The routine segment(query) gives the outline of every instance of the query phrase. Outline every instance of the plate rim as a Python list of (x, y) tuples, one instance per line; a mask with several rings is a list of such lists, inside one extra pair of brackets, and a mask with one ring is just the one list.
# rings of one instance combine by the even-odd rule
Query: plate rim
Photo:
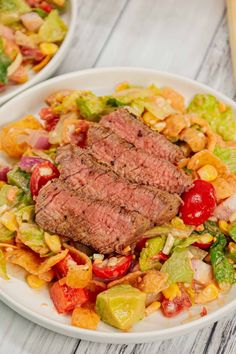
[[(0, 290), (0, 298), (5, 304), (24, 317), (52, 331), (72, 337), (103, 343), (145, 343), (173, 337), (178, 335), (182, 335), (195, 329), (199, 329), (219, 320), (220, 318), (224, 318), (228, 313), (236, 308), (236, 299), (232, 300), (228, 304), (221, 306), (208, 315), (186, 323), (172, 327), (144, 332), (111, 332), (93, 331), (79, 328), (50, 319), (36, 313), (22, 305), (18, 304), (14, 299)], [(47, 80), (27, 89), (0, 107), (0, 114), (4, 114), (4, 111), (11, 107), (14, 103), (23, 99), (36, 91), (53, 83), (55, 84), (71, 78), (77, 76), (77, 78), (95, 73), (104, 74), (118, 72), (124, 74), (128, 72), (146, 73), (156, 75), (163, 78), (174, 79), (183, 83), (193, 85), (197, 88), (205, 90), (232, 106), (236, 111), (236, 103), (231, 99), (225, 95), (195, 80), (178, 75), (163, 71), (138, 67), (126, 67), (120, 66), (118, 67), (94, 68), (77, 71), (61, 75), (51, 79)]]
[(7, 102), (13, 98), (17, 95), (17, 96), (26, 90), (39, 83), (46, 79), (56, 71), (68, 52), (75, 32), (77, 21), (76, 22), (77, 16), (78, 0), (69, 0), (69, 6), (70, 20), (68, 24), (68, 31), (65, 38), (62, 43), (57, 53), (45, 67), (31, 79), (30, 79), (24, 84), (20, 85), (13, 91), (8, 93), (6, 88), (6, 93), (0, 96), (0, 106)]

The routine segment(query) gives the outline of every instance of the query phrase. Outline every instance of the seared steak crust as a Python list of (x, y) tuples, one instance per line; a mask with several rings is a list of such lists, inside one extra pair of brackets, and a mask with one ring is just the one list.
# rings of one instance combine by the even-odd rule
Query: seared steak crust
[(168, 192), (182, 194), (191, 184), (191, 178), (183, 173), (184, 172), (173, 165), (173, 164), (166, 160), (155, 157), (141, 149), (137, 149), (131, 144), (127, 142), (111, 131), (111, 130), (98, 125), (90, 126), (88, 133), (88, 145), (91, 153), (98, 161), (107, 165), (114, 169), (116, 173), (132, 182), (154, 186)]
[(120, 177), (105, 166), (97, 163), (95, 159), (91, 156), (87, 150), (69, 145), (59, 149), (57, 157), (57, 161), (60, 165), (61, 179), (74, 191), (79, 192), (89, 197), (100, 200), (107, 201), (113, 204), (126, 208), (127, 210), (136, 211), (151, 220), (157, 224), (162, 224), (169, 221), (177, 214), (180, 203), (180, 198), (176, 195), (168, 193), (157, 188), (139, 185), (128, 181)]
[(151, 222), (135, 211), (128, 211), (121, 207), (104, 202), (91, 199), (80, 193), (74, 193), (68, 189), (64, 182), (56, 179), (45, 186), (41, 189), (36, 201), (36, 223), (44, 229), (78, 241), (93, 248), (99, 252), (106, 254), (115, 252), (121, 253), (126, 246), (136, 243), (143, 233), (152, 226)]
[(184, 155), (181, 149), (177, 146), (168, 141), (165, 137), (157, 132), (154, 132), (150, 129), (143, 123), (132, 115), (124, 108), (121, 108), (101, 118), (100, 124), (105, 127), (110, 129), (122, 138), (131, 143), (137, 148), (142, 149), (151, 154), (157, 157), (162, 158), (168, 160), (173, 163), (178, 163), (180, 159), (184, 158)]

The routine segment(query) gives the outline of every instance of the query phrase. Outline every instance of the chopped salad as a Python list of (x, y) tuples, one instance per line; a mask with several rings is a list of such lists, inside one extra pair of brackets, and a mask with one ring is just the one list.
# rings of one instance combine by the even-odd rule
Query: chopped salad
[[(58, 313), (72, 315), (72, 325), (95, 330), (100, 320), (121, 330), (129, 330), (137, 321), (157, 311), (170, 318), (190, 309), (195, 303), (202, 306), (201, 316), (207, 315), (207, 305), (229, 289), (235, 282), (236, 254), (236, 143), (236, 124), (232, 108), (208, 94), (197, 94), (186, 107), (183, 95), (168, 87), (160, 88), (153, 85), (149, 87), (140, 87), (124, 82), (117, 86), (113, 94), (100, 97), (89, 91), (77, 90), (61, 90), (50, 95), (45, 101), (46, 105), (39, 112), (40, 119), (29, 115), (2, 128), (0, 135), (1, 150), (16, 161), (12, 166), (2, 166), (0, 170), (0, 274), (3, 279), (8, 280), (7, 263), (19, 266), (25, 270), (27, 283), (33, 289), (48, 286), (51, 299)], [(81, 146), (85, 145), (87, 127), (90, 122), (99, 122), (101, 116), (123, 106), (154, 131), (163, 135), (183, 150), (185, 156), (177, 165), (193, 178), (193, 185), (183, 194), (179, 214), (168, 223), (157, 226), (145, 232), (137, 243), (134, 252), (127, 246), (124, 255), (105, 255), (97, 253), (82, 244), (48, 232), (39, 227), (35, 221), (35, 200), (41, 188), (49, 181), (60, 176), (60, 167), (54, 162), (57, 148), (68, 143)], [(57, 15), (53, 10), (47, 17)]]
[(19, 84), (23, 84), (29, 80), (31, 71), (36, 73), (43, 69), (51, 59), (57, 52), (67, 32), (67, 27), (60, 15), (65, 11), (66, 5), (66, 0), (0, 0), (0, 90), (3, 91), (10, 85)]

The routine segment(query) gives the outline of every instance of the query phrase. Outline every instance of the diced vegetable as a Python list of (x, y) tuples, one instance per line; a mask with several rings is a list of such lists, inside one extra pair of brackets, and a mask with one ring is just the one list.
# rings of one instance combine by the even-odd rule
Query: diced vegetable
[(0, 242), (6, 243), (10, 241), (12, 241), (15, 236), (15, 233), (12, 231), (11, 231), (2, 224), (0, 222)]
[(146, 241), (145, 246), (142, 250), (139, 259), (139, 264), (141, 271), (145, 271), (156, 268), (156, 269), (160, 269), (161, 267), (160, 259), (155, 259), (155, 255), (159, 254), (159, 252), (163, 249), (165, 242), (166, 238), (164, 237), (156, 237)]
[(178, 285), (174, 283), (172, 284), (167, 288), (162, 291), (163, 294), (165, 298), (171, 301), (173, 301), (176, 297), (180, 297), (181, 295), (181, 291)]
[(194, 273), (194, 280), (203, 285), (206, 285), (212, 282), (213, 280), (212, 267), (208, 264), (199, 259), (193, 258), (191, 261)]
[(133, 255), (129, 255), (127, 256), (118, 257), (114, 257), (105, 260), (100, 263), (96, 262), (96, 260), (94, 261), (93, 266), (93, 272), (95, 276), (103, 280), (107, 280), (111, 281), (121, 277), (125, 275), (128, 271), (133, 259)]
[(214, 212), (214, 216), (219, 219), (221, 220), (228, 221), (230, 217), (236, 210), (236, 194), (234, 194), (234, 195), (227, 199), (217, 206)]
[(59, 15), (58, 11), (56, 10), (52, 10), (46, 18), (43, 24), (40, 28), (38, 34), (35, 35), (38, 41), (42, 43), (45, 42), (61, 42), (64, 38), (66, 34), (67, 30), (67, 26)]
[(215, 167), (209, 164), (206, 165), (202, 167), (198, 170), (198, 174), (202, 180), (204, 180), (210, 182), (216, 179), (218, 175), (218, 173)]
[(73, 310), (76, 306), (84, 304), (88, 299), (86, 292), (84, 289), (75, 289), (71, 288), (64, 284), (65, 285), (60, 285), (59, 281), (58, 281), (54, 283), (50, 289), (50, 295), (56, 309), (57, 309), (58, 313), (67, 313)]
[(9, 183), (12, 185), (14, 185), (20, 188), (26, 193), (30, 192), (29, 191), (30, 174), (22, 170), (16, 166), (15, 168), (8, 172), (7, 176), (8, 180), (8, 184)]
[(29, 173), (32, 172), (33, 167), (38, 164), (46, 161), (47, 160), (40, 158), (42, 157), (28, 156), (23, 156), (18, 164), (18, 165), (20, 168), (22, 170)]
[(0, 23), (7, 25), (13, 24), (13, 23), (18, 21), (21, 15), (25, 13), (30, 11), (30, 8), (25, 0), (1, 0), (0, 13)]
[(234, 223), (230, 224), (229, 229), (228, 231), (230, 236), (233, 240), (234, 241), (236, 242), (236, 222), (232, 222)]
[(179, 314), (183, 311), (189, 309), (192, 305), (189, 295), (182, 289), (181, 290), (181, 296), (177, 296), (172, 300), (171, 300), (164, 298), (161, 304), (161, 308), (164, 315), (164, 316), (169, 317), (174, 317)]
[(200, 117), (206, 119), (209, 124), (214, 131), (223, 137), (224, 140), (233, 140), (236, 132), (236, 122), (233, 116), (233, 112), (231, 107), (224, 105), (224, 109), (222, 109), (222, 104), (213, 96), (209, 94), (197, 94), (193, 99), (188, 108), (189, 112), (199, 113)]
[(184, 222), (188, 225), (194, 225), (196, 226), (201, 224), (205, 221), (211, 216), (212, 216), (214, 211), (216, 207), (216, 199), (215, 190), (213, 186), (208, 182), (201, 180), (195, 180), (194, 185), (191, 189), (184, 193), (182, 197), (184, 203), (180, 208), (180, 214)]
[(59, 172), (55, 165), (48, 161), (39, 164), (35, 167), (30, 178), (30, 190), (33, 196), (37, 196), (39, 192), (40, 189), (49, 181), (58, 177), (59, 177)]
[(84, 92), (79, 95), (76, 102), (80, 112), (81, 116), (88, 120), (95, 121), (99, 120), (99, 116), (103, 111), (105, 107), (103, 100), (99, 97), (98, 97), (91, 92)]
[(44, 231), (37, 226), (36, 224), (22, 223), (19, 228), (19, 232), (18, 237), (21, 241), (24, 244), (40, 255), (44, 255), (48, 253), (49, 249), (46, 243), (45, 242), (44, 235)]
[(236, 173), (236, 148), (234, 147), (224, 147), (216, 146), (216, 148), (214, 150), (214, 154), (222, 160), (229, 168), (232, 173)]
[(210, 250), (211, 264), (212, 264), (214, 276), (219, 285), (222, 290), (225, 290), (229, 288), (231, 284), (235, 283), (234, 274), (234, 270), (233, 266), (229, 261), (226, 256), (224, 250), (226, 246), (227, 243), (226, 238), (223, 234), (219, 233), (215, 242), (211, 247)]
[(190, 259), (190, 255), (188, 249), (176, 249), (168, 260), (162, 265), (161, 272), (167, 273), (169, 276), (168, 280), (169, 284), (180, 282), (182, 282), (191, 283), (194, 274), (191, 266)]

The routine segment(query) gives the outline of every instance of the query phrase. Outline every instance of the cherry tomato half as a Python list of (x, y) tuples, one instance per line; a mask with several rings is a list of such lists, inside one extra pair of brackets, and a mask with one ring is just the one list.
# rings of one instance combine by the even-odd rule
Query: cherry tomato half
[(177, 315), (183, 311), (186, 310), (192, 306), (189, 296), (184, 290), (181, 290), (181, 295), (180, 297), (176, 297), (172, 300), (171, 300), (164, 298), (161, 305), (162, 311), (165, 317), (173, 317)]
[[(93, 264), (93, 272), (95, 276), (103, 280), (110, 280), (108, 281), (114, 280), (123, 276), (126, 274), (131, 264), (133, 259), (133, 255), (126, 255), (128, 256), (114, 257), (104, 260), (103, 262), (98, 264), (94, 263)], [(113, 259), (114, 261), (115, 264), (113, 264)], [(117, 261), (114, 259), (117, 258)]]
[(198, 226), (207, 220), (213, 213), (216, 206), (216, 197), (215, 190), (212, 184), (208, 182), (201, 180), (195, 180), (191, 189), (182, 195), (183, 204), (180, 208), (180, 214), (185, 224)]
[(54, 165), (49, 161), (45, 161), (35, 166), (32, 173), (30, 180), (30, 190), (33, 196), (37, 196), (39, 192), (40, 189), (49, 181), (55, 178), (59, 177), (59, 172), (55, 165)]

